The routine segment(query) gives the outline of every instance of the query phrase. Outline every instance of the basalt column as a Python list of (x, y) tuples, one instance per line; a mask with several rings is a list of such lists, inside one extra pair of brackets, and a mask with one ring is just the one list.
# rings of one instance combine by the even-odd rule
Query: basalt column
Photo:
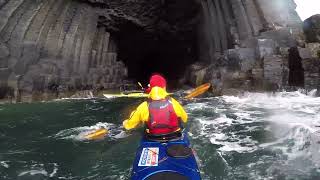
[(75, 90), (102, 88), (112, 88), (117, 86), (118, 82), (126, 76), (126, 69), (122, 63), (117, 60), (117, 42), (112, 39), (112, 35), (107, 30), (105, 26), (100, 26), (99, 23), (100, 12), (97, 8), (78, 1), (66, 0), (10, 0), (6, 1), (1, 1), (0, 10), (0, 87), (0, 98), (10, 97), (17, 100), (27, 101), (36, 98), (36, 95), (47, 96), (53, 96), (62, 95), (67, 92)]
[(201, 5), (202, 9), (200, 14), (201, 20), (199, 27), (199, 57), (200, 61), (209, 62), (213, 61), (215, 59), (215, 55), (223, 53), (223, 51), (234, 46), (234, 40), (238, 37), (232, 37), (231, 31), (235, 26), (233, 19), (234, 15), (231, 9), (229, 1), (219, 0), (201, 0)]

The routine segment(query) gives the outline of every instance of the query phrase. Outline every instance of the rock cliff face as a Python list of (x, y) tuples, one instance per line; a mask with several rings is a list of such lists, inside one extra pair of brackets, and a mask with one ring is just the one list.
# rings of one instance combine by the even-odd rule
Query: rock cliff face
[[(128, 70), (124, 63), (134, 68), (139, 64), (140, 52), (149, 47), (145, 42), (154, 43), (153, 39), (165, 36), (174, 37), (174, 35), (186, 32), (193, 28), (187, 23), (194, 18), (183, 18), (179, 11), (175, 12), (177, 8), (188, 11), (195, 11), (185, 6), (191, 3), (184, 4), (173, 1), (166, 5), (164, 1), (152, 0), (141, 0), (137, 1), (125, 0), (91, 1), (77, 0), (2, 0), (0, 4), (0, 98), (11, 98), (17, 101), (27, 101), (38, 98), (47, 99), (67, 96), (66, 93), (76, 90), (117, 88), (128, 75)], [(119, 55), (119, 51), (124, 52)]]
[(0, 3), (0, 43), (1, 47), (0, 52), (0, 68), (2, 88), (8, 91), (3, 90), (2, 96), (14, 96), (18, 101), (30, 100), (34, 94), (43, 95), (43, 99), (50, 95), (56, 96), (59, 93), (63, 93), (71, 90), (98, 87), (111, 88), (125, 76), (127, 71), (123, 63), (117, 60), (117, 45), (112, 35), (107, 31), (105, 27), (100, 25), (99, 16), (95, 8), (79, 2), (67, 0), (7, 0)]
[[(317, 44), (307, 44), (304, 39), (301, 20), (295, 11), (296, 5), (293, 0), (273, 0), (269, 1), (259, 0), (202, 0), (201, 23), (199, 27), (199, 34), (200, 60), (206, 63), (194, 65), (190, 67), (187, 75), (192, 84), (198, 85), (200, 83), (210, 81), (214, 84), (218, 94), (222, 93), (226, 90), (232, 88), (248, 90), (266, 90), (289, 89), (296, 87), (300, 87), (310, 89), (319, 88), (319, 60), (315, 52), (319, 48)], [(308, 22), (310, 29), (310, 36), (314, 38), (316, 20), (313, 19)]]
[[(96, 90), (117, 88), (123, 80), (129, 77), (139, 80), (148, 76), (151, 72), (156, 71), (164, 73), (170, 80), (181, 78), (185, 72), (184, 82), (199, 84), (205, 81), (211, 81), (219, 89), (238, 88), (249, 89), (273, 89), (294, 86), (313, 88), (320, 86), (318, 53), (320, 46), (317, 42), (305, 44), (302, 23), (295, 10), (296, 4), (291, 0), (137, 0), (0, 0), (0, 98), (8, 98), (14, 101), (26, 101), (38, 99), (48, 99), (68, 96), (68, 93), (78, 90)], [(305, 22), (311, 31), (304, 29), (307, 34), (307, 40), (317, 32), (314, 18)]]

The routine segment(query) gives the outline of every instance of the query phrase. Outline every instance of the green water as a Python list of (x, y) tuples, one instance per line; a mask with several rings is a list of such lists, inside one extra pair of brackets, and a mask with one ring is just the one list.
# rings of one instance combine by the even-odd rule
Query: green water
[[(0, 106), (0, 113), (1, 117), (0, 126), (0, 160), (3, 166), (0, 166), (0, 176), (4, 179), (52, 179), (94, 179), (117, 179), (128, 176), (140, 135), (137, 133), (131, 136), (117, 140), (111, 137), (98, 141), (81, 141), (70, 138), (65, 139), (55, 136), (60, 131), (78, 127), (92, 126), (99, 122), (107, 122), (119, 126), (127, 115), (130, 108), (135, 106), (137, 102), (128, 100), (110, 101), (103, 100), (93, 101), (79, 100), (81, 101), (65, 101), (45, 103), (21, 104)], [(69, 134), (74, 133), (70, 129)]]
[[(93, 180), (104, 179), (129, 179), (133, 159), (141, 137), (141, 130), (129, 132), (122, 131), (122, 122), (142, 100), (132, 99), (96, 99), (92, 100), (63, 100), (54, 102), (23, 104), (14, 104), (0, 105), (0, 179), (28, 180), (59, 179)], [(320, 179), (320, 170), (318, 165), (320, 158), (318, 151), (319, 147), (314, 129), (320, 120), (320, 99), (302, 95), (282, 94), (272, 97), (262, 94), (250, 94), (244, 97), (232, 97), (206, 98), (188, 102), (185, 106), (189, 116), (188, 130), (192, 145), (201, 160), (202, 179)], [(84, 134), (101, 126), (110, 129), (110, 134), (102, 140), (88, 141), (81, 138)], [(300, 117), (304, 117), (304, 121), (300, 121)]]

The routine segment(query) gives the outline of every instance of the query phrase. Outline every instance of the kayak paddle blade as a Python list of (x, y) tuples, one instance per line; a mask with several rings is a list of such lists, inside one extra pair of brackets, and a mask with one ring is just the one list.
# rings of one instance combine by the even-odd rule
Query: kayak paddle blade
[(198, 87), (186, 96), (183, 98), (187, 99), (190, 99), (198, 96), (206, 92), (211, 86), (211, 84), (209, 83), (205, 83), (207, 84), (204, 84)]
[(102, 128), (100, 129), (99, 129), (90, 133), (85, 136), (85, 139), (91, 140), (98, 139), (102, 138), (108, 134), (108, 130), (103, 128)]
[(138, 84), (143, 90), (144, 88), (140, 82), (138, 82)]

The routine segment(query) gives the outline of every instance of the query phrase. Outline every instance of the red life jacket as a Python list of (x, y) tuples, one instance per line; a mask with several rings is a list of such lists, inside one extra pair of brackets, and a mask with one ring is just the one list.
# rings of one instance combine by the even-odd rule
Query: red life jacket
[(146, 124), (150, 134), (157, 135), (163, 135), (172, 133), (178, 131), (180, 128), (180, 120), (176, 114), (173, 107), (172, 102), (167, 98), (168, 99), (158, 100), (152, 100), (148, 101), (149, 117), (149, 119)]

